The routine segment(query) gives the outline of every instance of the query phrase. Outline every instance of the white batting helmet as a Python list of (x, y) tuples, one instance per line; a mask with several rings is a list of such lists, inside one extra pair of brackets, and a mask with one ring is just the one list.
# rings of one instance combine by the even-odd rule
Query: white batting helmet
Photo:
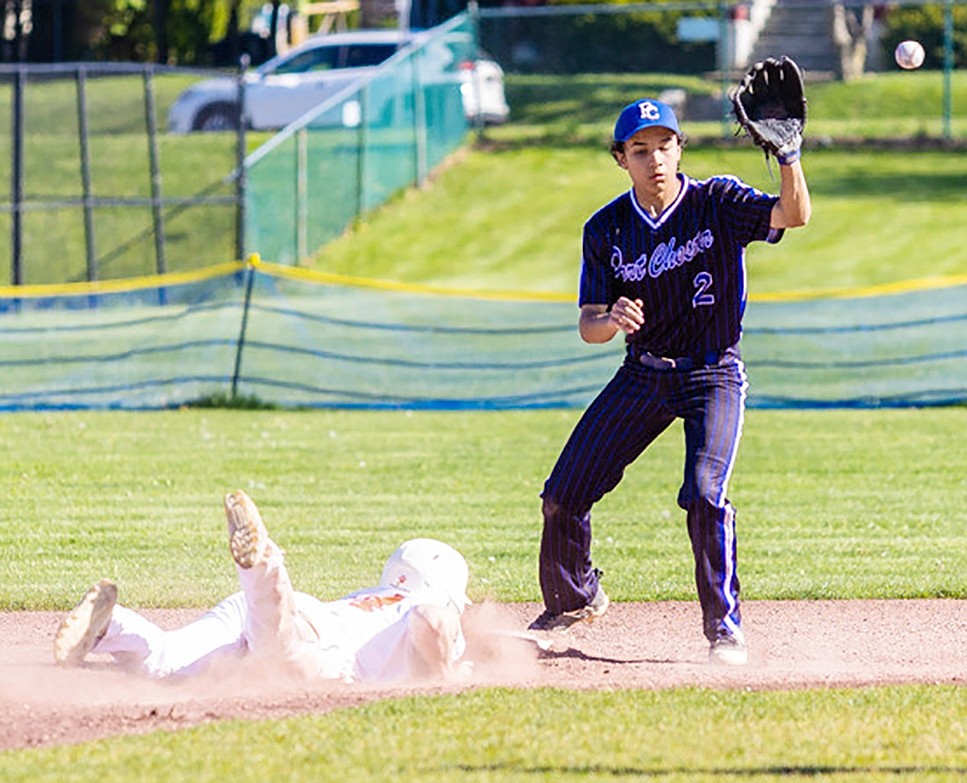
[(404, 542), (385, 562), (379, 586), (401, 589), (414, 593), (424, 592), (430, 600), (443, 605), (451, 605), (461, 613), (472, 603), (466, 595), (468, 580), (468, 566), (463, 556), (451, 546), (434, 539), (420, 538)]

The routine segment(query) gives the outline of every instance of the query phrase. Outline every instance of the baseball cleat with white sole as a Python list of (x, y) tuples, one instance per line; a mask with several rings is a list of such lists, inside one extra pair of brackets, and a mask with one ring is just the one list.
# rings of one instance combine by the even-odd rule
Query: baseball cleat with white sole
[(55, 636), (54, 645), (54, 662), (63, 666), (78, 666), (105, 634), (110, 623), (113, 609), (117, 601), (117, 585), (109, 579), (102, 579), (91, 587), (73, 610), (63, 620)]
[(270, 543), (267, 531), (256, 506), (249, 496), (241, 489), (227, 495), (224, 503), (227, 519), (230, 551), (235, 562), (243, 569), (248, 569), (265, 559)]
[(577, 610), (555, 613), (545, 609), (527, 628), (531, 631), (563, 631), (578, 623), (589, 623), (604, 615), (608, 608), (610, 601), (603, 589), (599, 586), (594, 598), (590, 604)]
[(744, 639), (741, 635), (722, 634), (711, 643), (709, 653), (709, 661), (714, 664), (741, 666), (748, 663), (748, 651)]

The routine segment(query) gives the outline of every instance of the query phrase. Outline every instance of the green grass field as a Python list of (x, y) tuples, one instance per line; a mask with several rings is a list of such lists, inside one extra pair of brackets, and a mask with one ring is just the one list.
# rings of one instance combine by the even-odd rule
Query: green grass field
[[(0, 587), (1, 609), (67, 609), (88, 584), (105, 575), (120, 581), (127, 602), (141, 606), (204, 606), (227, 594), (236, 580), (225, 553), (221, 495), (239, 486), (253, 495), (290, 558), (297, 583), (311, 592), (334, 597), (376, 579), (384, 557), (404, 538), (422, 534), (445, 538), (465, 553), (473, 568), (472, 599), (539, 600), (535, 567), (540, 534), (539, 489), (580, 411), (576, 410), (482, 413), (193, 410), (142, 414), (116, 413), (17, 414), (0, 417), (0, 445), (9, 458), (0, 482), (0, 547), (8, 577)], [(967, 597), (967, 485), (956, 477), (967, 475), (967, 453), (956, 447), (967, 418), (964, 407), (921, 411), (749, 411), (731, 494), (738, 511), (747, 598)], [(694, 590), (683, 514), (674, 503), (682, 469), (682, 432), (674, 426), (630, 469), (623, 484), (597, 506), (595, 558), (608, 572), (609, 593), (617, 600), (692, 599)], [(192, 580), (171, 580), (171, 573), (192, 574)]]
[[(9, 457), (0, 484), (0, 556), (5, 564), (0, 603), (4, 609), (68, 608), (90, 581), (105, 575), (118, 579), (125, 602), (135, 606), (205, 606), (234, 588), (220, 504), (222, 492), (240, 486), (252, 494), (289, 558), (296, 585), (328, 597), (376, 579), (382, 558), (405, 536), (427, 534), (447, 539), (465, 551), (471, 566), (471, 598), (509, 601), (538, 599), (535, 562), (540, 530), (537, 491), (579, 410), (504, 413), (308, 412), (191, 410), (156, 413), (17, 414), (0, 417), (0, 443)], [(118, 738), (72, 747), (0, 753), (3, 780), (327, 780), (380, 781), (387, 773), (426, 781), (672, 779), (961, 780), (967, 763), (963, 688), (910, 686), (851, 690), (828, 689), (767, 693), (688, 690), (585, 693), (491, 689), (457, 695), (413, 698), (266, 724), (227, 723), (171, 734)], [(739, 509), (740, 563), (747, 598), (967, 597), (966, 458), (959, 446), (967, 410), (956, 408), (920, 411), (750, 412), (731, 497)], [(692, 599), (690, 559), (682, 514), (673, 503), (681, 467), (681, 432), (674, 429), (661, 438), (596, 510), (595, 560), (607, 570), (609, 590), (616, 600)]]
[[(576, 289), (582, 224), (600, 206), (631, 186), (626, 173), (615, 165), (607, 151), (616, 111), (634, 97), (681, 85), (698, 94), (708, 94), (720, 86), (691, 77), (597, 74), (571, 77), (508, 76), (507, 89), (514, 122), (486, 131), (483, 143), (456, 156), (458, 162), (434, 175), (431, 189), (404, 193), (318, 252), (309, 265), (330, 272), (455, 287), (570, 293)], [(809, 86), (808, 147), (804, 164), (815, 204), (809, 231), (790, 232), (778, 246), (749, 248), (751, 294), (870, 286), (917, 278), (967, 274), (967, 261), (960, 238), (960, 226), (967, 223), (967, 150), (882, 150), (823, 146), (827, 137), (907, 138), (939, 132), (941, 77), (936, 73), (878, 75), (849, 84), (825, 83)], [(721, 122), (682, 125), (696, 139), (685, 151), (682, 170), (696, 179), (729, 172), (764, 190), (776, 191), (779, 173), (748, 140), (725, 148), (706, 142), (721, 137)], [(954, 113), (967, 116), (967, 77), (954, 74)], [(910, 124), (929, 120), (932, 130)]]
[[(320, 250), (310, 266), (324, 271), (455, 287), (531, 291), (576, 292), (582, 224), (596, 209), (631, 186), (626, 174), (613, 163), (604, 146), (527, 146), (467, 153), (457, 164), (439, 174), (430, 190), (410, 192), (367, 217), (357, 228)], [(807, 230), (792, 231), (775, 247), (755, 246), (748, 251), (750, 290), (753, 294), (875, 285), (911, 279), (967, 273), (961, 226), (967, 224), (967, 153), (819, 150), (807, 153), (804, 161), (813, 199), (813, 217)], [(697, 178), (729, 172), (764, 190), (777, 190), (761, 154), (752, 149), (730, 150), (696, 147), (684, 150), (683, 171)]]
[(171, 734), (152, 734), (42, 751), (19, 751), (0, 755), (4, 781), (259, 781), (384, 781), (390, 778), (435, 783), (501, 781), (587, 781), (644, 780), (709, 783), (728, 780), (773, 782), (807, 780), (828, 783), (899, 781), (962, 781), (967, 741), (963, 725), (963, 688), (904, 687), (861, 690), (789, 691), (757, 693), (685, 689), (674, 691), (608, 691), (579, 694), (550, 689), (534, 692), (494, 689), (433, 698), (410, 698), (322, 715), (268, 723), (228, 722)]
[[(453, 413), (186, 410), (157, 413), (31, 413), (0, 416), (0, 445), (8, 456), (0, 480), (0, 609), (67, 609), (93, 579), (113, 576), (130, 606), (206, 606), (235, 587), (225, 544), (221, 494), (240, 486), (254, 497), (289, 559), (296, 585), (330, 597), (376, 579), (382, 559), (404, 537), (426, 534), (446, 539), (465, 552), (471, 567), (472, 599), (538, 600), (539, 487), (580, 411)], [(713, 781), (962, 781), (967, 773), (967, 728), (964, 687), (899, 687), (753, 692), (697, 689), (576, 693), (553, 690), (485, 689), (456, 695), (416, 697), (270, 723), (235, 722), (65, 747), (0, 753), (0, 778), (5, 781), (253, 780), (586, 781), (609, 780)], [(967, 408), (898, 411), (750, 411), (730, 494), (739, 511), (740, 567), (746, 598), (967, 597), (967, 454), (962, 447)], [(501, 289), (574, 290), (582, 220), (590, 210), (627, 185), (599, 144), (536, 144), (524, 122), (491, 151), (475, 149), (436, 177), (431, 188), (401, 196), (319, 257), (319, 268), (411, 281)], [(753, 292), (875, 283), (967, 272), (961, 245), (966, 154), (823, 152), (806, 155), (816, 204), (813, 225), (752, 260)], [(682, 434), (673, 427), (630, 469), (622, 485), (596, 508), (594, 557), (608, 573), (609, 594), (619, 601), (694, 598), (688, 541), (675, 496), (681, 473)], [(686, 151), (687, 166), (697, 176), (728, 168), (767, 188), (768, 176), (757, 153), (695, 148)]]

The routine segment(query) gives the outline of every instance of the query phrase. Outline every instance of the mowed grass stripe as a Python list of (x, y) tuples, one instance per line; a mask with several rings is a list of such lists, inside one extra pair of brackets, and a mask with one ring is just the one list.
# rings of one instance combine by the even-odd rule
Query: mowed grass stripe
[[(296, 583), (309, 592), (334, 597), (376, 579), (384, 557), (406, 538), (431, 534), (463, 550), (471, 565), (471, 597), (506, 601), (539, 600), (536, 561), (541, 529), (539, 492), (580, 410), (505, 413), (197, 410), (139, 413), (12, 414), (0, 417), (0, 443), (9, 459), (0, 480), (0, 552), (9, 576), (0, 583), (0, 609), (66, 609), (85, 586), (106, 575), (119, 581), (125, 600), (139, 606), (207, 606), (236, 588), (224, 541), (223, 494), (239, 487), (252, 494), (289, 557)], [(967, 408), (881, 411), (749, 411), (729, 495), (738, 510), (739, 566), (746, 598), (967, 597), (967, 484), (967, 453), (958, 447)], [(681, 426), (675, 424), (628, 470), (623, 483), (596, 506), (594, 559), (608, 574), (609, 595), (620, 601), (694, 598), (694, 586), (683, 512), (675, 504), (684, 459)]]
[(9, 752), (1, 756), (6, 781), (46, 780), (73, 781), (157, 780), (175, 781), (384, 781), (389, 778), (424, 782), (653, 780), (717, 782), (723, 780), (924, 781), (960, 781), (967, 772), (967, 728), (963, 722), (963, 688), (910, 686), (846, 690), (754, 692), (705, 690), (572, 692), (557, 690), (488, 689), (455, 695), (403, 698), (324, 714), (270, 722), (225, 722), (179, 732), (113, 739), (72, 747)]

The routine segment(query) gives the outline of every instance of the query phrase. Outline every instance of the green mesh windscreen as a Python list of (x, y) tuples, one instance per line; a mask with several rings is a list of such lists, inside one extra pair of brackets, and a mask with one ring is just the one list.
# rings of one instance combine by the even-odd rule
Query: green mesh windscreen
[[(620, 341), (594, 346), (582, 343), (576, 329), (578, 310), (572, 296), (537, 298), (525, 294), (445, 293), (398, 284), (355, 281), (269, 263), (252, 267), (231, 264), (201, 272), (85, 286), (0, 288), (0, 409), (92, 408), (148, 409), (178, 406), (207, 397), (235, 393), (284, 406), (372, 408), (483, 409), (586, 406), (612, 375), (623, 358)], [(750, 301), (742, 350), (750, 374), (750, 407), (897, 407), (967, 402), (967, 278), (943, 286), (909, 285), (898, 293), (795, 301)]]
[(87, 285), (0, 287), (0, 372), (5, 381), (0, 386), (0, 410), (73, 409), (153, 409), (169, 407), (225, 391), (230, 385), (242, 317), (243, 264), (229, 264), (201, 272)]
[(967, 399), (967, 280), (958, 285), (907, 290), (888, 295), (795, 301), (754, 301), (748, 306), (742, 348), (750, 379), (752, 403), (760, 407), (838, 406), (861, 407), (947, 404)]
[(325, 101), (310, 114), (287, 128), (249, 158), (246, 169), (246, 247), (279, 264), (294, 264), (341, 234), (356, 216), (382, 204), (397, 191), (424, 181), (429, 171), (463, 143), (468, 129), (461, 94), (461, 66), (472, 59), (475, 47), (467, 14), (462, 14), (436, 30), (417, 46), (401, 50), (376, 71), (372, 78)]

